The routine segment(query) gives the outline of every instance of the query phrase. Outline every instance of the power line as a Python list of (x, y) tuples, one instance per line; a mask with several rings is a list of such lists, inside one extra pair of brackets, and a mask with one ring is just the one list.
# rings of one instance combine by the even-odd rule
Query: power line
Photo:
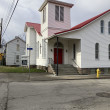
[(17, 0), (16, 4), (15, 5), (14, 9), (10, 17), (6, 27), (3, 33), (2, 38), (5, 33), (7, 29), (12, 17), (14, 13), (16, 8), (19, 1), (20, 0)]
[(9, 11), (7, 11), (6, 17), (3, 18), (5, 18), (4, 23), (5, 23), (4, 26), (5, 26), (8, 20), (8, 16), (9, 18), (12, 11), (14, 4), (15, 0), (13, 0), (13, 1), (9, 9)]

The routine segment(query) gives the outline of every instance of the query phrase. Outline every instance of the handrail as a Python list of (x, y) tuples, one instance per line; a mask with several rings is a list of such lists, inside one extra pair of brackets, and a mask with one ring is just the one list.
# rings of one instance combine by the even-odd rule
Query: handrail
[(80, 68), (78, 64), (76, 63), (74, 59), (72, 59), (74, 63), (79, 67), (77, 68)]
[(49, 60), (49, 62), (48, 63), (54, 66), (55, 71), (56, 69), (56, 65), (54, 64), (54, 60), (52, 58), (48, 58)]

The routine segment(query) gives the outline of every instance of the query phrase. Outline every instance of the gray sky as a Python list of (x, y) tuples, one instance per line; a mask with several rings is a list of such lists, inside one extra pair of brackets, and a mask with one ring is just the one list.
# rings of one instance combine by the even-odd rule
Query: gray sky
[[(10, 23), (7, 30), (5, 36), (4, 34), (4, 38), (7, 42), (8, 41), (14, 38), (15, 36), (20, 35), (24, 32), (24, 26), (26, 21), (31, 22), (40, 23), (40, 12), (38, 10), (41, 5), (42, 4), (44, 0), (19, 0), (19, 2), (14, 14)], [(74, 5), (74, 6), (71, 10), (71, 25), (72, 27), (84, 21), (101, 13), (109, 9), (110, 9), (110, 0), (61, 0), (59, 1), (63, 1), (75, 4)], [(4, 22), (6, 22), (6, 16), (11, 4), (13, 0), (0, 0), (0, 18), (4, 18)]]

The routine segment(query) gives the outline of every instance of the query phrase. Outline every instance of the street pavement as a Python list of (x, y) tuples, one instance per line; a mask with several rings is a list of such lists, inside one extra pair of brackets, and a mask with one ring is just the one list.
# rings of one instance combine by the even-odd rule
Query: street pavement
[(0, 83), (0, 104), (4, 106), (3, 108), (0, 108), (0, 110), (110, 110), (110, 80), (108, 79), (88, 79), (84, 80), (56, 80), (50, 81), (24, 82), (8, 82)]

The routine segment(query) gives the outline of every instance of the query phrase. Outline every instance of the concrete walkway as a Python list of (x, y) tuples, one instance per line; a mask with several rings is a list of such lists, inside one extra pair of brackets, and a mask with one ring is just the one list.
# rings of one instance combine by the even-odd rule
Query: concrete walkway
[[(96, 79), (96, 75), (95, 74), (89, 75), (68, 75), (54, 76), (53, 74), (47, 73), (31, 73), (30, 76), (30, 81), (47, 81), (62, 80), (77, 80), (92, 79)], [(0, 82), (24, 82), (29, 81), (29, 73), (0, 73)], [(106, 75), (102, 75), (101, 74), (100, 79), (109, 79), (110, 78), (110, 74), (104, 74)]]

